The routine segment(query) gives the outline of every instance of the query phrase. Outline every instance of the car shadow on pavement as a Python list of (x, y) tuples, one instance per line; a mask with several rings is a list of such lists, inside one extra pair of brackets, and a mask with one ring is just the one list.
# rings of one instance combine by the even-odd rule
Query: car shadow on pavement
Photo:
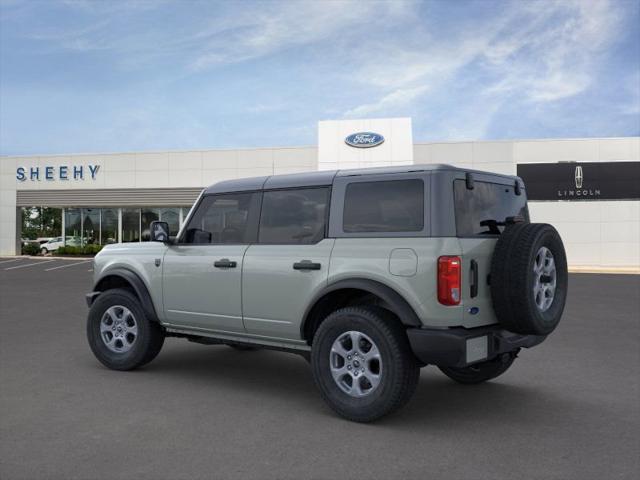
[[(172, 349), (162, 352), (157, 359), (142, 370), (148, 374), (162, 375), (168, 383), (178, 380), (192, 382), (202, 388), (217, 392), (228, 389), (234, 392), (253, 396), (260, 402), (259, 397), (269, 396), (269, 400), (277, 400), (281, 397), (288, 402), (299, 403), (299, 412), (308, 409), (310, 414), (336, 417), (329, 408), (324, 406), (314, 384), (309, 364), (300, 356), (266, 350), (252, 351), (236, 351), (226, 346), (211, 346), (189, 345), (188, 348)], [(548, 419), (550, 411), (565, 411), (572, 408), (568, 399), (558, 397), (550, 391), (531, 385), (523, 385), (515, 375), (509, 380), (509, 374), (481, 385), (460, 385), (447, 378), (434, 367), (427, 367), (421, 371), (421, 378), (414, 396), (406, 406), (394, 414), (377, 421), (376, 425), (403, 428), (410, 423), (414, 428), (421, 423), (432, 428), (450, 426), (454, 423), (475, 423), (480, 416), (483, 422), (512, 418), (520, 424), (524, 425)]]

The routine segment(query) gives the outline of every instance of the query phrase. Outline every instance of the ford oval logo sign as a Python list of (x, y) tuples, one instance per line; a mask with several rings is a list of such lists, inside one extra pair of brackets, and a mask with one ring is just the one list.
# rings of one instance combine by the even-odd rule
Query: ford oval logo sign
[(371, 132), (360, 132), (349, 135), (345, 140), (345, 143), (353, 147), (360, 148), (368, 148), (378, 146), (384, 142), (384, 137), (379, 134)]

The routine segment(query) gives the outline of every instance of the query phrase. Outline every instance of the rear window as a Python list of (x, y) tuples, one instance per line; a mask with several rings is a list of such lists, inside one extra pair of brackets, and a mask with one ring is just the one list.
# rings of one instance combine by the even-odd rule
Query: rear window
[[(513, 186), (474, 181), (474, 190), (466, 189), (466, 182), (462, 180), (454, 180), (454, 186), (456, 228), (458, 236), (471, 236), (496, 234), (495, 227), (491, 227), (491, 221), (504, 222), (507, 217), (518, 215), (524, 217), (525, 221), (529, 220), (525, 194), (516, 195)], [(500, 226), (497, 228), (502, 231), (504, 227)]]
[(372, 182), (358, 182), (349, 184), (346, 189), (343, 219), (343, 231), (347, 233), (372, 232), (418, 232), (424, 229), (424, 182), (419, 179), (410, 179), (408, 180), (376, 181)]

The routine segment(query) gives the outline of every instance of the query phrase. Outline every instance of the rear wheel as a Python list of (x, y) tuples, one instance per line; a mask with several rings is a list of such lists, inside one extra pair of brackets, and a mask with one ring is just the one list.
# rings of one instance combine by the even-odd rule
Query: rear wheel
[(105, 292), (98, 296), (90, 309), (87, 324), (87, 335), (89, 344), (94, 354), (99, 361), (109, 368), (117, 370), (131, 370), (144, 365), (154, 359), (161, 350), (164, 340), (164, 334), (159, 324), (148, 319), (143, 310), (138, 299), (129, 291), (122, 289), (113, 289)]
[(495, 378), (506, 372), (513, 363), (516, 357), (515, 353), (507, 353), (489, 361), (484, 362), (461, 368), (447, 367), (438, 367), (444, 374), (456, 382), (463, 384), (478, 384)]
[(315, 381), (323, 398), (334, 411), (347, 419), (360, 422), (367, 422), (375, 420), (398, 409), (406, 403), (414, 393), (419, 377), (419, 368), (410, 348), (404, 328), (392, 314), (382, 308), (364, 306), (344, 308), (336, 311), (323, 321), (314, 337), (311, 355), (311, 363)]
[(41, 250), (41, 254), (44, 256), (48, 254), (49, 253), (47, 248), (42, 248)]

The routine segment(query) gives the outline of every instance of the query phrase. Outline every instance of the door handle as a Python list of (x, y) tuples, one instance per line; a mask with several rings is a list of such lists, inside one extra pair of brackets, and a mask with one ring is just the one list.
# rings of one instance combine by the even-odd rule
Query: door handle
[(293, 265), (293, 269), (296, 270), (320, 270), (321, 268), (321, 264), (319, 263), (312, 262), (309, 260), (302, 260), (302, 261), (294, 263)]
[(236, 268), (237, 264), (237, 262), (235, 261), (231, 261), (227, 258), (223, 258), (214, 262), (214, 267), (219, 268)]
[(470, 297), (473, 298), (477, 297), (478, 293), (478, 263), (474, 260), (470, 260), (470, 271), (471, 275), (470, 282)]

